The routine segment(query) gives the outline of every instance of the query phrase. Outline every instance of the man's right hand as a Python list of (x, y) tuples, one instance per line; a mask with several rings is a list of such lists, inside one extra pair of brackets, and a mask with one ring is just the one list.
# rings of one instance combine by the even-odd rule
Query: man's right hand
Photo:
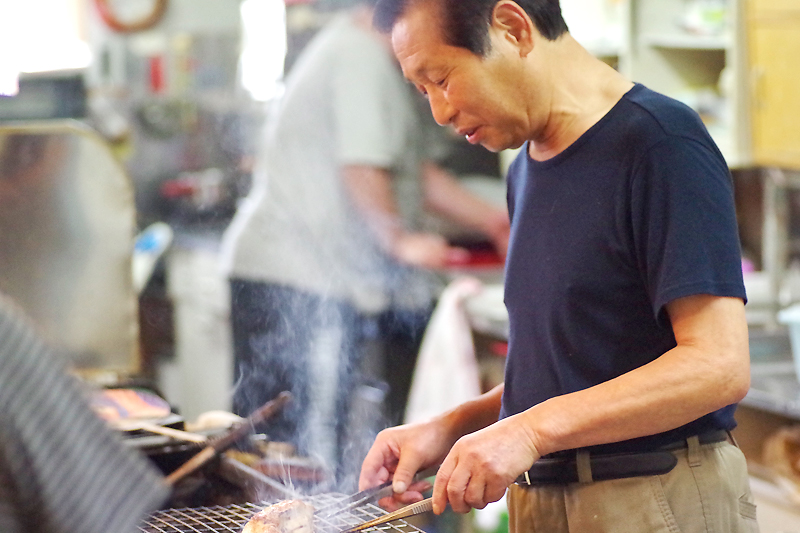
[(412, 483), (416, 472), (431, 466), (440, 464), (455, 441), (449, 434), (445, 423), (440, 417), (430, 421), (388, 428), (380, 432), (364, 460), (359, 481), (359, 491), (375, 486), (392, 479), (394, 492), (392, 496), (379, 501), (381, 506), (391, 511), (422, 499), (422, 492), (431, 486), (426, 482)]

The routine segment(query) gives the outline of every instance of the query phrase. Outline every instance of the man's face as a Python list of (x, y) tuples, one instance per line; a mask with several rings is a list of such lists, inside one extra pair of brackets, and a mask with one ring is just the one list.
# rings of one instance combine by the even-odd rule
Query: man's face
[(434, 118), (439, 124), (450, 126), (472, 144), (480, 144), (492, 151), (518, 147), (530, 137), (530, 119), (519, 85), (521, 61), (518, 51), (494, 27), (490, 28), (492, 50), (487, 57), (481, 57), (465, 49), (446, 44), (443, 40), (439, 20), (437, 3), (431, 1), (411, 2), (407, 11), (397, 22), (392, 31), (392, 46), (405, 75), (428, 98)]

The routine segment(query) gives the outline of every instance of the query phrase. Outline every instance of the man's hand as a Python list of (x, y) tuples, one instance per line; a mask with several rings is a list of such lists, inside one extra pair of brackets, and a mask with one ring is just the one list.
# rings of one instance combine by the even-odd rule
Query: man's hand
[(508, 486), (512, 484), (520, 474), (529, 469), (540, 456), (535, 445), (524, 426), (521, 415), (516, 415), (497, 422), (486, 428), (463, 437), (457, 441), (439, 469), (434, 486), (433, 497), (433, 509), (436, 514), (441, 514), (448, 502), (455, 512), (466, 513), (472, 508), (482, 509), (489, 503), (499, 500), (504, 494)]
[(422, 499), (422, 492), (431, 486), (426, 482), (412, 483), (415, 474), (422, 469), (439, 464), (452, 445), (454, 438), (449, 436), (445, 423), (440, 418), (428, 422), (399, 426), (386, 429), (380, 432), (364, 460), (359, 481), (359, 491), (393, 479), (394, 495), (379, 502), (382, 507), (392, 510)]

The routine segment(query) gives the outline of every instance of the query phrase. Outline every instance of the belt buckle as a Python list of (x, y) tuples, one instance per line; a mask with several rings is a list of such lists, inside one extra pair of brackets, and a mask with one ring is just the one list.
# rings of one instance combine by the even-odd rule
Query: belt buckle
[(524, 473), (524, 475), (525, 483), (529, 486), (531, 486), (530, 475), (529, 477), (529, 472), (527, 469)]

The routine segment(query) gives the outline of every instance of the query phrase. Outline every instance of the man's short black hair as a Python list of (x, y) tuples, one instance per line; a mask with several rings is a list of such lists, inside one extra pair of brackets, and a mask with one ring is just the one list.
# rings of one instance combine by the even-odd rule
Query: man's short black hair
[[(378, 0), (375, 10), (374, 19), (375, 26), (381, 31), (388, 33), (411, 4), (418, 2), (429, 2), (438, 4), (443, 22), (444, 40), (450, 45), (465, 48), (482, 57), (490, 51), (488, 32), (494, 7), (498, 0)], [(559, 0), (514, 0), (518, 5), (524, 9), (542, 35), (549, 40), (554, 40), (569, 30), (561, 14)]]

